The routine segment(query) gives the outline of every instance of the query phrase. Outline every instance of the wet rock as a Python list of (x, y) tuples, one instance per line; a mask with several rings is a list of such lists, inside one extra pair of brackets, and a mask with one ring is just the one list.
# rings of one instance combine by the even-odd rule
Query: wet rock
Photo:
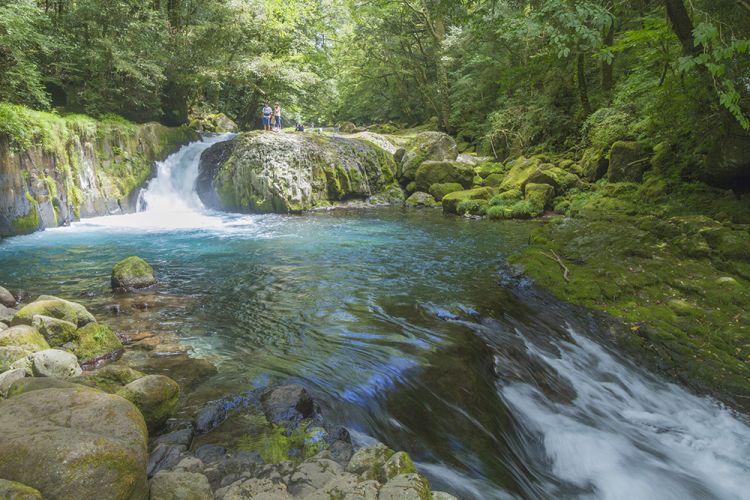
[(120, 304), (109, 304), (104, 306), (105, 311), (113, 315), (119, 315), (121, 312), (121, 308)]
[(364, 480), (353, 474), (345, 473), (328, 482), (324, 487), (307, 496), (305, 500), (328, 500), (332, 498), (339, 498), (367, 500), (377, 500), (380, 485), (377, 481), (371, 480)]
[(186, 456), (180, 460), (180, 461), (174, 468), (175, 471), (196, 472), (200, 472), (204, 468), (204, 464), (201, 460), (196, 457), (190, 456)]
[(193, 438), (193, 430), (193, 427), (177, 430), (158, 437), (153, 441), (153, 445), (164, 444), (183, 446), (189, 448)]
[(38, 330), (44, 337), (51, 347), (58, 347), (77, 338), (76, 333), (77, 325), (71, 322), (47, 316), (39, 315), (35, 315), (32, 319), (32, 326)]
[(122, 335), (121, 339), (125, 344), (129, 344), (152, 338), (156, 335), (151, 332), (143, 331), (145, 332), (135, 332)]
[(17, 395), (0, 402), (0, 449), (5, 450), (0, 456), (0, 477), (25, 484), (37, 489), (47, 499), (90, 498), (108, 498), (141, 499), (148, 495), (146, 476), (147, 453), (146, 449), (147, 433), (145, 423), (139, 411), (129, 402), (119, 397), (81, 386), (70, 388), (42, 389)]
[(382, 486), (378, 495), (378, 500), (430, 500), (432, 497), (429, 484), (424, 478), (417, 474), (402, 474), (395, 477)]
[(16, 309), (10, 308), (0, 304), (0, 323), (1, 323), (9, 327), (11, 323), (14, 316), (17, 312)]
[(66, 351), (55, 349), (46, 349), (32, 354), (32, 370), (34, 375), (38, 377), (48, 377), (63, 378), (76, 377), (82, 373), (77, 357), (73, 354)]
[(147, 375), (127, 384), (118, 394), (135, 404), (142, 413), (151, 433), (163, 426), (167, 420), (175, 411), (180, 392), (178, 384), (170, 378), (162, 375)]
[(448, 493), (439, 491), (433, 491), (432, 494), (432, 500), (458, 500), (458, 498)]
[(316, 411), (314, 401), (307, 391), (300, 385), (293, 384), (270, 389), (263, 393), (260, 398), (264, 412), (269, 421), (275, 423), (287, 422), (296, 423), (303, 419), (312, 417)]
[(36, 489), (17, 482), (3, 479), (0, 479), (0, 498), (11, 500), (43, 500), (41, 493)]
[(33, 321), (33, 317), (37, 315), (46, 316), (67, 321), (76, 324), (79, 328), (88, 324), (97, 322), (94, 317), (85, 307), (80, 304), (55, 297), (54, 296), (42, 295), (34, 302), (25, 306), (18, 311), (14, 317), (12, 323), (14, 325), (31, 325)]
[(280, 500), (291, 498), (288, 494), (286, 486), (281, 483), (275, 483), (271, 480), (254, 478), (244, 481), (240, 481), (217, 491), (215, 498), (218, 500), (243, 500), (257, 498)]
[(196, 434), (205, 434), (219, 425), (227, 416), (227, 407), (224, 401), (220, 400), (210, 402), (197, 413), (194, 419), (194, 426)]
[(226, 450), (223, 446), (212, 444), (207, 444), (195, 450), (195, 456), (201, 460), (205, 463), (211, 463), (216, 462), (224, 458), (227, 454)]
[(141, 258), (136, 256), (130, 256), (116, 264), (113, 269), (111, 276), (111, 285), (113, 290), (118, 291), (131, 291), (151, 287), (157, 283), (153, 269), (148, 263)]
[(122, 364), (110, 364), (93, 371), (84, 372), (83, 376), (73, 381), (74, 382), (97, 388), (109, 393), (115, 393), (120, 390), (126, 385), (136, 380), (145, 376), (145, 374)]
[(153, 450), (149, 458), (147, 469), (147, 474), (149, 478), (151, 477), (161, 470), (170, 469), (176, 466), (182, 460), (182, 454), (186, 451), (186, 447), (181, 445), (163, 444), (158, 444)]
[(213, 496), (208, 479), (203, 475), (198, 473), (184, 472), (171, 472), (161, 471), (154, 476), (150, 482), (150, 500), (212, 500)]
[(408, 454), (404, 452), (397, 452), (390, 457), (383, 466), (383, 474), (385, 479), (389, 480), (401, 474), (416, 473), (416, 467)]
[(0, 397), (4, 398), (8, 396), (8, 393), (12, 385), (17, 381), (26, 377), (26, 373), (24, 369), (11, 369), (0, 374)]
[(15, 297), (4, 287), (0, 286), (0, 304), (8, 308), (14, 308), (17, 302)]
[(107, 355), (117, 351), (123, 348), (122, 342), (108, 326), (97, 323), (90, 323), (78, 330), (76, 334), (77, 336), (75, 353), (82, 361), (90, 361)]

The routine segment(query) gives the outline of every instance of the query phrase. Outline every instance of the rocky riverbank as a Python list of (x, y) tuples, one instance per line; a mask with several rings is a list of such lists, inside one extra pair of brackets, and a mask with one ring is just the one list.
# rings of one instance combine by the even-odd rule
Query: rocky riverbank
[[(336, 425), (335, 419), (323, 413), (314, 393), (297, 384), (228, 390), (221, 396), (204, 385), (218, 372), (208, 360), (195, 357), (176, 335), (143, 331), (114, 331), (79, 303), (48, 295), (29, 300), (27, 294), (0, 289), (0, 448), (0, 495), (11, 498), (240, 499), (267, 498), (296, 498), (451, 499), (451, 495), (432, 491), (407, 454)], [(170, 303), (152, 294), (158, 283), (152, 267), (137, 257), (129, 257), (113, 268), (111, 303), (100, 308), (108, 314), (126, 314)]]

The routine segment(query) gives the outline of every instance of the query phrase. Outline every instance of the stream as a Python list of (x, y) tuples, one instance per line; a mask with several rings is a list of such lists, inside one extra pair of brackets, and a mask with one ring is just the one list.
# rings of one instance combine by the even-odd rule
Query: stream
[[(608, 326), (582, 310), (556, 300), (522, 279), (510, 279), (504, 272), (504, 259), (523, 248), (536, 222), (486, 222), (443, 216), (440, 210), (371, 209), (318, 212), (298, 216), (225, 214), (205, 210), (193, 190), (201, 152), (226, 136), (212, 136), (186, 146), (158, 165), (158, 174), (141, 196), (139, 213), (82, 220), (70, 226), (0, 241), (0, 284), (32, 294), (51, 293), (85, 303), (99, 319), (122, 331), (145, 330), (174, 334), (198, 356), (213, 362), (220, 371), (200, 389), (217, 397), (276, 381), (297, 381), (312, 390), (330, 419), (410, 454), (436, 490), (446, 490), (463, 498), (750, 499), (750, 428), (745, 419), (711, 399), (695, 395), (647, 371), (612, 350), (606, 342)], [(130, 310), (108, 317), (105, 306), (113, 301), (108, 280), (113, 265), (127, 255), (139, 255), (153, 264), (161, 286), (145, 295), (159, 305), (147, 311)]]

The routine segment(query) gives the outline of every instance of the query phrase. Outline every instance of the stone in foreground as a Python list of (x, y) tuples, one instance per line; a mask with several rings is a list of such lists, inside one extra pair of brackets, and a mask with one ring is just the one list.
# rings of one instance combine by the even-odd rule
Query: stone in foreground
[(0, 477), (25, 484), (38, 490), (47, 500), (111, 498), (141, 500), (148, 496), (148, 487), (146, 479), (147, 447), (147, 430), (142, 416), (135, 406), (123, 398), (80, 386), (75, 388), (60, 388), (42, 389), (14, 396), (0, 403), (0, 471)]
[(66, 378), (79, 376), (82, 372), (75, 355), (66, 351), (55, 349), (49, 349), (37, 352), (32, 355), (32, 370), (34, 375), (40, 377)]
[(111, 285), (113, 290), (118, 291), (129, 291), (146, 288), (155, 285), (157, 281), (154, 276), (153, 268), (144, 260), (137, 256), (129, 256), (114, 266), (111, 276)]
[(0, 498), (11, 500), (42, 500), (43, 498), (40, 492), (33, 488), (17, 482), (0, 479)]

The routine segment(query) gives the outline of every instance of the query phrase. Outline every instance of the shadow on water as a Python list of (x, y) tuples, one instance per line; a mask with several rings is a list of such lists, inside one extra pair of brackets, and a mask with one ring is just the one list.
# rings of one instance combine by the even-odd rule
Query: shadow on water
[[(585, 312), (555, 300), (521, 281), (501, 277), (506, 257), (525, 246), (532, 223), (486, 223), (443, 217), (439, 211), (386, 210), (326, 212), (296, 217), (213, 214), (204, 211), (165, 216), (155, 222), (147, 213), (85, 221), (69, 227), (0, 242), (0, 284), (34, 294), (51, 293), (84, 302), (98, 317), (124, 333), (144, 331), (175, 338), (218, 366), (219, 374), (187, 396), (190, 405), (256, 385), (289, 379), (305, 383), (321, 400), (330, 418), (411, 453), (436, 487), (469, 498), (743, 498), (750, 489), (750, 429), (740, 419), (711, 400), (698, 397), (647, 373), (602, 345), (608, 328)], [(114, 262), (134, 253), (152, 262), (161, 281), (158, 290), (132, 296), (111, 296), (108, 277)], [(117, 303), (121, 313), (112, 316), (110, 304)], [(169, 223), (177, 216), (178, 229)]]

